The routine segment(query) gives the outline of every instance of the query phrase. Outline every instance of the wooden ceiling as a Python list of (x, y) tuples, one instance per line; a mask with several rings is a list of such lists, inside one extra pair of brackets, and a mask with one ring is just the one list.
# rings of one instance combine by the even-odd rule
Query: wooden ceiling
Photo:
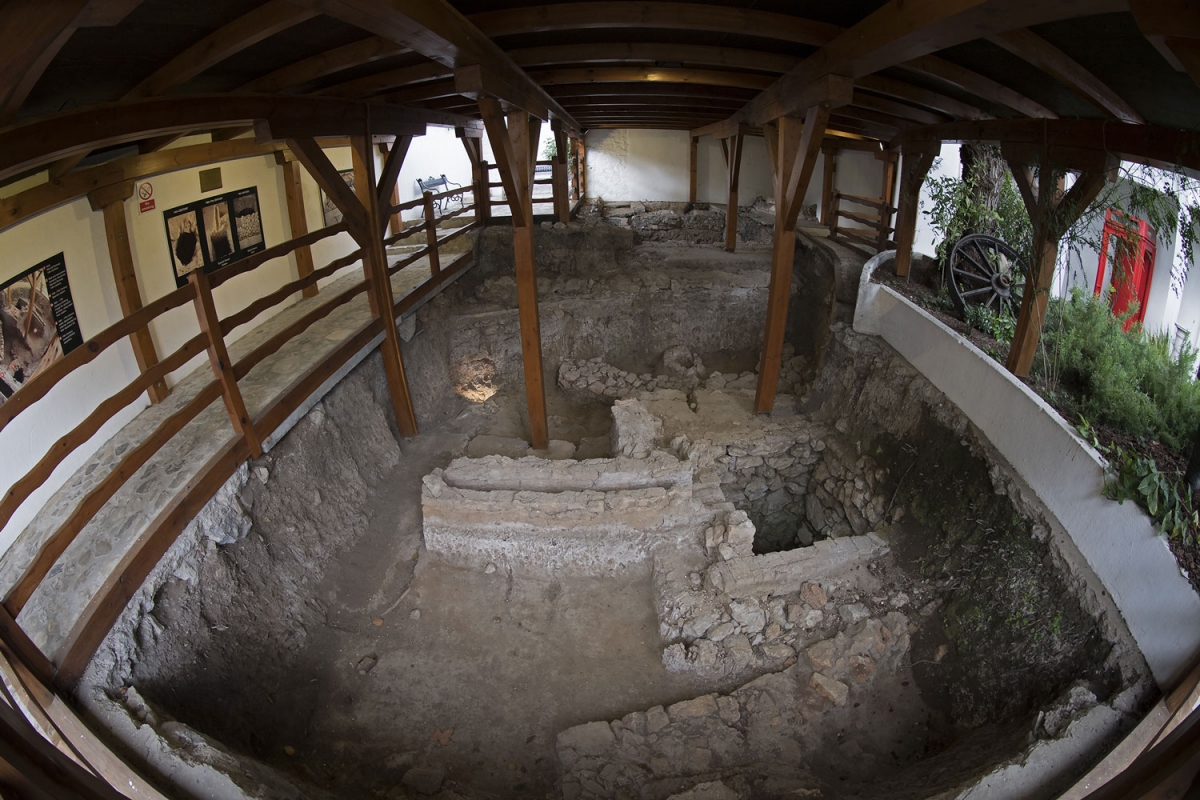
[[(720, 0), (712, 2), (523, 2), (516, 0), (209, 0), (201, 5), (167, 0), (13, 0), (0, 9), (5, 48), (0, 51), (0, 124), (11, 124), (108, 103), (195, 96), (264, 94), (348, 99), (477, 117), (479, 91), (560, 122), (567, 130), (620, 127), (696, 130), (719, 123), (753, 126), (798, 109), (806, 90), (828, 74), (852, 80), (835, 104), (831, 130), (847, 136), (889, 141), (920, 126), (966, 121), (1073, 118), (1143, 123), (1188, 130), (1200, 128), (1200, 12), (1182, 0), (970, 0), (933, 2)], [(161, 148), (178, 136), (175, 132), (140, 139), (141, 153)], [(454, 71), (476, 63), (483, 86), (473, 87)], [(55, 163), (55, 175), (77, 168), (87, 153)], [(216, 129), (214, 139), (246, 132), (243, 125)], [(103, 160), (103, 148), (97, 147), (90, 161)]]

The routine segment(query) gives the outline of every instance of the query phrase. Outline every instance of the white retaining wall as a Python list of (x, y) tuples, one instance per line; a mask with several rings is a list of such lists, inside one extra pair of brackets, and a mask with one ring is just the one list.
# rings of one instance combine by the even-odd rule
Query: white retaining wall
[(1160, 687), (1167, 688), (1179, 681), (1200, 649), (1200, 599), (1181, 572), (1163, 536), (1156, 533), (1147, 515), (1131, 501), (1120, 505), (1102, 496), (1105, 466), (1099, 454), (1075, 435), (1071, 427), (1041, 398), (975, 346), (905, 298), (885, 286), (869, 282), (872, 271), (882, 263), (889, 268), (895, 252), (886, 252), (871, 259), (864, 268), (854, 320), (854, 330), (882, 337), (965, 413), (1055, 516), (1111, 596), (1148, 663)]

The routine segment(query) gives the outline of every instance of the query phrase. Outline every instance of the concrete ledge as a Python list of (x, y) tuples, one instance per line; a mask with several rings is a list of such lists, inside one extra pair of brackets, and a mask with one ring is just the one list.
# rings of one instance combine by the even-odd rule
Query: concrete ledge
[(1106, 464), (1046, 402), (979, 349), (908, 300), (887, 287), (869, 281), (874, 268), (892, 262), (895, 252), (885, 252), (871, 259), (864, 267), (854, 319), (854, 330), (881, 337), (952, 401), (973, 423), (1036, 494), (1063, 527), (1112, 598), (1161, 687), (1169, 687), (1181, 679), (1200, 648), (1200, 599), (1182, 574), (1164, 538), (1155, 531), (1147, 515), (1133, 503), (1118, 504), (1102, 496)]

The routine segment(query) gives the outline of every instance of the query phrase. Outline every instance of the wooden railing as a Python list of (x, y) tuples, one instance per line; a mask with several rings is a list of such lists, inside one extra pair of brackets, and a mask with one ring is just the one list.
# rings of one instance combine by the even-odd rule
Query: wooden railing
[[(534, 207), (552, 205), (554, 215), (561, 221), (563, 216), (572, 213), (581, 199), (581, 184), (578, 158), (572, 167), (567, 164), (563, 170), (563, 179), (556, 180), (552, 172), (550, 177), (539, 178), (535, 175), (545, 175), (545, 172), (535, 173), (534, 186), (548, 185), (553, 188), (550, 196), (534, 197)], [(486, 196), (487, 209), (484, 219), (490, 219), (492, 205), (507, 205), (507, 198), (492, 199), (489, 192), (493, 189), (505, 189), (502, 181), (491, 181), (491, 170), (499, 171), (498, 166), (482, 162), (487, 169), (487, 180), (486, 191), (480, 194)], [(551, 160), (535, 161), (536, 167), (555, 167), (555, 161)]]
[[(869, 198), (837, 192), (832, 195), (829, 230), (831, 239), (843, 238), (878, 251), (888, 248), (894, 229), (888, 223), (896, 209), (881, 198)], [(874, 231), (874, 235), (868, 235), (860, 229), (847, 229), (840, 226), (839, 221), (843, 218), (859, 223)], [(857, 207), (873, 208), (875, 213), (858, 210), (848, 210), (842, 207), (844, 202)]]
[[(312, 393), (384, 329), (377, 315), (251, 418), (238, 385), (257, 366), (305, 330), (369, 289), (365, 279), (331, 294), (324, 293), (278, 331), (233, 361), (225, 343), (229, 334), (364, 257), (360, 248), (249, 302), (239, 310), (222, 317), (217, 313), (212, 291), (236, 277), (250, 273), (269, 262), (348, 230), (346, 223), (339, 223), (277, 245), (210, 273), (192, 272), (187, 284), (122, 319), (38, 373), (0, 407), (0, 430), (41, 401), (62, 379), (167, 312), (192, 303), (199, 332), (110, 397), (100, 401), (89, 415), (51, 446), (41, 459), (0, 497), (0, 527), (7, 523), (18, 509), (66, 459), (149, 387), (207, 352), (215, 377), (164, 419), (140, 443), (129, 448), (40, 547), (0, 606), (0, 639), (44, 685), (72, 686), (137, 588), (185, 526), (245, 458), (261, 454), (262, 444)], [(156, 519), (89, 604), (51, 660), (42, 654), (15, 621), (59, 558), (93, 518), (154, 454), (217, 399), (222, 398), (236, 437), (220, 450)], [(438, 218), (433, 214), (433, 201), (474, 192), (469, 186), (386, 208), (387, 216), (424, 206), (423, 222), (384, 239), (390, 245), (425, 231), (425, 246), (387, 266), (389, 276), (428, 256), (431, 276), (394, 303), (393, 314), (404, 313), (472, 262), (470, 250), (443, 266), (438, 249), (479, 226), (477, 220), (438, 238), (438, 222), (477, 210), (474, 201)]]

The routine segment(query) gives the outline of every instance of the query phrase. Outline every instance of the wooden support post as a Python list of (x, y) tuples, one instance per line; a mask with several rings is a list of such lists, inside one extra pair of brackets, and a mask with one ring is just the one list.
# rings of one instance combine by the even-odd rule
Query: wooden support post
[(405, 373), (396, 325), (390, 278), (387, 273), (387, 261), (381, 234), (384, 229), (385, 218), (380, 209), (373, 160), (370, 156), (369, 136), (350, 137), (356, 172), (361, 172), (363, 181), (356, 181), (355, 193), (351, 191), (313, 138), (288, 139), (288, 146), (342, 213), (351, 233), (363, 251), (363, 261), (371, 312), (381, 320), (384, 332), (381, 354), (394, 412), (400, 432), (405, 436), (415, 436), (418, 430)]
[[(399, 336), (395, 320), (394, 301), (386, 253), (381, 237), (385, 219), (379, 204), (374, 161), (370, 148), (370, 136), (351, 136), (352, 161), (356, 177), (356, 194), (371, 234), (369, 240), (359, 242), (363, 250), (363, 261), (371, 304), (384, 324), (384, 339), (381, 345), (381, 353), (398, 426), (402, 435), (409, 437), (417, 436), (418, 430), (404, 367)], [(361, 171), (364, 180), (357, 180)]]
[(883, 161), (883, 169), (881, 187), (881, 199), (885, 207), (880, 209), (880, 225), (877, 238), (877, 250), (881, 252), (885, 249), (889, 240), (888, 232), (891, 225), (892, 206), (895, 184), (896, 156), (894, 151), (889, 150), (880, 155)]
[[(276, 152), (276, 160), (282, 167), (284, 172), (283, 179), (291, 238), (297, 238), (308, 233), (307, 218), (304, 205), (301, 178), (301, 165), (286, 151)], [(298, 278), (305, 278), (315, 270), (310, 247), (306, 245), (294, 251)], [(302, 293), (303, 297), (315, 297), (319, 293), (316, 284), (303, 288)]]
[(569, 140), (564, 130), (554, 130), (556, 153), (552, 163), (552, 183), (555, 211), (558, 221), (565, 224), (570, 222), (570, 201), (568, 179), (568, 156)]
[(1039, 157), (1038, 186), (1032, 186), (1029, 154), (1002, 145), (1003, 154), (1008, 161), (1033, 225), (1032, 255), (1015, 331), (1006, 364), (1007, 369), (1019, 378), (1028, 378), (1043, 326), (1061, 238), (1096, 198), (1107, 182), (1116, 179), (1116, 162), (1114, 157), (1100, 153), (1095, 163), (1085, 166), (1072, 188), (1064, 194), (1064, 171), (1048, 159), (1044, 150)]
[(902, 158), (900, 188), (896, 221), (896, 243), (895, 272), (898, 277), (907, 277), (910, 269), (919, 205), (920, 191), (924, 180), (940, 148), (940, 143), (932, 142), (922, 147), (905, 145)]
[(512, 112), (506, 120), (499, 102), (489, 96), (481, 96), (478, 101), (486, 130), (493, 149), (512, 215), (514, 251), (521, 341), (523, 356), (531, 442), (534, 450), (548, 447), (548, 437), (533, 237), (534, 230), (532, 193), (540, 120), (523, 111)]
[(215, 308), (209, 278), (203, 268), (189, 272), (188, 279), (194, 290), (193, 300), (200, 328), (208, 340), (208, 351), (211, 367), (222, 390), (223, 399), (231, 422), (236, 432), (244, 438), (248, 445), (252, 458), (259, 458), (262, 454), (261, 438), (254, 427), (238, 385), (221, 330), (220, 320)]
[[(134, 182), (130, 181), (120, 185), (117, 195), (100, 196), (97, 192), (88, 196), (94, 210), (102, 210), (111, 264), (120, 305), (123, 316), (128, 317), (140, 310), (143, 305), (133, 259), (128, 233), (125, 200), (133, 194)], [(159, 360), (149, 327), (142, 327), (130, 335), (129, 339), (140, 372), (144, 373), (156, 366)], [(164, 378), (149, 386), (147, 393), (152, 403), (158, 403), (167, 398), (170, 392)], [(102, 206), (96, 207), (99, 201), (104, 201)]]
[(584, 140), (582, 138), (577, 141), (577, 168), (579, 175), (580, 196), (581, 200), (587, 198), (586, 187), (587, 183), (586, 164), (586, 148)]
[(830, 113), (828, 107), (819, 105), (808, 108), (801, 131), (799, 120), (783, 116), (778, 122), (775, 147), (778, 164), (774, 171), (776, 211), (768, 307), (755, 403), (755, 411), (768, 414), (773, 408), (781, 365), (790, 296), (798, 214), (813, 173)]
[(472, 188), (476, 220), (481, 224), (485, 224), (490, 221), (490, 209), (489, 166), (488, 162), (482, 159), (482, 139), (463, 136), (460, 139), (468, 156), (472, 169)]
[(437, 221), (431, 192), (427, 191), (423, 193), (424, 224), (431, 274), (435, 275), (440, 272), (440, 265), (438, 249)]
[(743, 145), (745, 134), (740, 132), (727, 140), (728, 144), (725, 149), (728, 174), (728, 191), (727, 212), (725, 236), (725, 249), (730, 252), (734, 252), (736, 248), (738, 215), (738, 191)]
[(832, 230), (836, 225), (836, 219), (834, 215), (834, 196), (836, 181), (837, 150), (833, 148), (824, 148), (822, 152), (824, 157), (821, 214), (821, 222)]
[(691, 136), (689, 140), (689, 195), (688, 199), (691, 204), (697, 202), (697, 181), (698, 159), (698, 145), (699, 137)]

